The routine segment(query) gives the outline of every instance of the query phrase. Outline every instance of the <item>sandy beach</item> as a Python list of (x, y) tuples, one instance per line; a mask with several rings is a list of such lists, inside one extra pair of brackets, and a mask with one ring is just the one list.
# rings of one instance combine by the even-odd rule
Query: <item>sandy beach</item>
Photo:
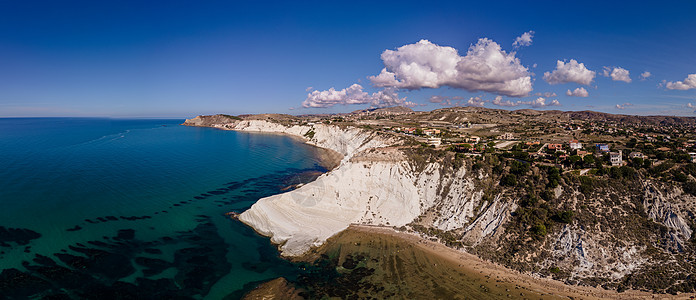
[(536, 294), (553, 298), (578, 299), (690, 299), (695, 294), (682, 294), (678, 295), (658, 294), (631, 290), (620, 293), (599, 288), (582, 286), (571, 286), (555, 280), (544, 278), (538, 278), (509, 269), (497, 264), (483, 260), (474, 255), (450, 248), (442, 244), (425, 239), (415, 234), (397, 231), (391, 228), (374, 226), (358, 225), (353, 225), (347, 230), (362, 233), (367, 240), (373, 235), (383, 235), (395, 237), (402, 240), (435, 257), (441, 258), (451, 262), (451, 266), (461, 269), (467, 274), (480, 274), (497, 282), (510, 283)]

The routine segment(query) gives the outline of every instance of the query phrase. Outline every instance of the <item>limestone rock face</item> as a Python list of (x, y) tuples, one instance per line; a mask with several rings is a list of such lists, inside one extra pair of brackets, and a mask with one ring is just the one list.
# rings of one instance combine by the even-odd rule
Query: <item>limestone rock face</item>
[(674, 230), (670, 235), (675, 248), (682, 249), (685, 241), (689, 240), (693, 234), (692, 230), (681, 215), (684, 215), (675, 203), (691, 203), (694, 201), (690, 197), (684, 194), (680, 190), (661, 188), (651, 181), (644, 182), (645, 195), (643, 200), (643, 204), (648, 214), (649, 218)]
[(467, 167), (461, 167), (451, 172), (443, 172), (443, 166), (438, 162), (425, 162), (417, 171), (397, 145), (404, 141), (387, 134), (350, 127), (344, 128), (324, 124), (302, 125), (285, 125), (264, 120), (229, 120), (229, 122), (217, 123), (196, 117), (185, 123), (191, 125), (204, 124), (211, 127), (237, 131), (287, 134), (303, 138), (306, 143), (336, 151), (344, 156), (338, 167), (314, 181), (292, 191), (258, 200), (251, 208), (240, 215), (239, 219), (280, 246), (283, 255), (290, 256), (301, 255), (312, 247), (321, 245), (330, 237), (343, 230), (353, 223), (392, 226), (403, 226), (432, 210), (438, 212), (432, 222), (434, 227), (443, 230), (464, 230), (468, 238), (476, 242), (496, 232), (516, 207), (515, 203), (504, 203), (499, 196), (490, 203), (482, 203), (482, 192), (475, 187), (473, 175), (467, 173)]

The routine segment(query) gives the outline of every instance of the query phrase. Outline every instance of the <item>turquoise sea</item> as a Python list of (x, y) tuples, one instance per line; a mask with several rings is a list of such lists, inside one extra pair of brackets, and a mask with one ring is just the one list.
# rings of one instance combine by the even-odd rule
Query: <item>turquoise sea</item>
[(326, 171), (320, 165), (314, 148), (285, 136), (247, 133), (181, 126), (182, 120), (137, 120), (70, 118), (0, 118), (0, 298), (13, 299), (37, 298), (58, 299), (120, 299), (134, 297), (140, 299), (208, 299), (237, 298), (256, 283), (281, 276), (293, 278), (301, 268), (279, 258), (275, 247), (248, 227), (224, 215), (228, 211), (244, 211), (260, 198), (278, 193), (290, 185), (313, 180), (318, 172)]

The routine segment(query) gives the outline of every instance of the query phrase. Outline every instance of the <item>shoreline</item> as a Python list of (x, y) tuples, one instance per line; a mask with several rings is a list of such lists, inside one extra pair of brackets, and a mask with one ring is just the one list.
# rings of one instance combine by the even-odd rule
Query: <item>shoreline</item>
[(311, 143), (305, 137), (294, 134), (283, 132), (274, 132), (260, 131), (242, 130), (233, 128), (213, 126), (203, 125), (197, 125), (182, 123), (182, 126), (211, 128), (228, 131), (232, 131), (251, 134), (279, 135), (291, 138), (306, 145), (312, 146), (316, 152), (314, 156), (318, 161), (321, 166), (327, 169), (327, 173), (339, 166), (344, 157), (345, 156), (334, 150), (316, 145)]
[[(549, 278), (536, 277), (530, 274), (524, 274), (495, 263), (482, 259), (477, 256), (451, 248), (438, 242), (434, 242), (413, 233), (399, 232), (390, 227), (351, 224), (348, 228), (335, 234), (321, 246), (312, 249), (297, 257), (280, 255), (285, 259), (291, 261), (306, 261), (328, 244), (330, 240), (335, 238), (347, 231), (353, 230), (368, 234), (374, 234), (385, 235), (397, 238), (402, 241), (413, 245), (433, 256), (447, 260), (456, 266), (471, 272), (486, 275), (506, 283), (524, 286), (527, 290), (547, 296), (556, 297), (587, 299), (685, 299), (696, 294), (681, 294), (677, 295), (665, 294), (654, 294), (647, 292), (632, 290), (628, 290), (620, 293), (614, 290), (606, 290), (601, 288), (575, 285), (568, 285), (560, 281)], [(306, 137), (291, 133), (271, 131), (248, 130), (225, 127), (209, 126), (198, 126), (251, 133), (285, 135), (314, 147), (317, 151), (317, 158), (328, 171), (324, 175), (332, 172), (345, 157), (336, 151), (313, 144)], [(261, 235), (265, 235), (254, 228), (249, 226)], [(278, 248), (282, 245), (274, 243)]]
[(614, 290), (606, 290), (601, 288), (575, 285), (568, 285), (560, 281), (548, 278), (541, 278), (519, 272), (498, 264), (482, 259), (475, 255), (448, 247), (443, 244), (429, 240), (417, 234), (397, 231), (390, 227), (363, 225), (353, 224), (347, 229), (367, 234), (384, 235), (397, 238), (404, 242), (415, 246), (431, 255), (447, 260), (470, 273), (477, 273), (504, 282), (523, 286), (529, 290), (537, 293), (567, 298), (594, 299), (687, 299), (696, 295), (696, 294), (681, 294), (677, 295), (665, 294), (655, 294), (643, 291), (629, 290), (620, 293)]

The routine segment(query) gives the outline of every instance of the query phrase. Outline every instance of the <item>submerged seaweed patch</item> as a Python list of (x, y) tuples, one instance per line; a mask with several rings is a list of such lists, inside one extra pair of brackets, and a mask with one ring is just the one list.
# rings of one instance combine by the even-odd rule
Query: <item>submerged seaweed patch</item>
[(32, 230), (24, 228), (7, 228), (3, 226), (0, 226), (0, 246), (7, 247), (12, 246), (8, 243), (15, 243), (18, 245), (26, 245), (32, 240), (40, 238), (41, 234)]
[[(119, 298), (159, 298), (164, 297), (187, 298), (205, 296), (214, 283), (229, 272), (231, 268), (225, 257), (228, 246), (218, 234), (217, 229), (210, 219), (199, 216), (199, 224), (192, 230), (179, 233), (178, 237), (149, 241), (136, 240), (136, 231), (132, 229), (119, 230), (116, 236), (112, 237), (110, 242), (94, 241), (87, 242), (88, 246), (80, 243), (53, 254), (53, 258), (37, 254), (31, 262), (24, 262), (25, 271), (14, 269), (5, 269), (0, 274), (0, 293), (7, 299), (21, 299), (31, 297), (45, 297), (61, 295), (65, 292), (79, 298), (98, 298), (102, 299)], [(163, 253), (156, 246), (173, 245), (181, 248), (175, 252), (175, 260), (171, 262), (158, 258), (145, 257), (141, 254), (156, 255)], [(146, 277), (157, 275), (167, 268), (174, 268), (178, 271), (175, 278), (152, 280)], [(145, 267), (142, 277), (135, 278), (135, 284), (120, 281), (136, 272), (134, 264)], [(195, 237), (195, 245), (189, 242)]]

